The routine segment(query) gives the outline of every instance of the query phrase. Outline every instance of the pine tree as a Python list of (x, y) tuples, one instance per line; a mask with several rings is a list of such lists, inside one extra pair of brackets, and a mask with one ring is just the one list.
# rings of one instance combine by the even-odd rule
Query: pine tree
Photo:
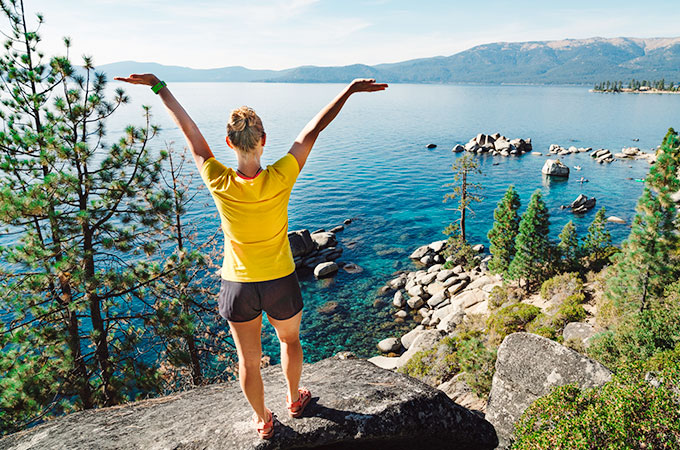
[(583, 255), (592, 259), (593, 260), (599, 260), (605, 256), (608, 248), (611, 247), (612, 243), (611, 235), (607, 229), (606, 210), (603, 206), (597, 213), (593, 221), (588, 229), (588, 233), (585, 237), (582, 245)]
[[(479, 167), (479, 163), (470, 155), (464, 155), (456, 160), (450, 169), (454, 172), (454, 179), (453, 183), (444, 184), (447, 187), (453, 187), (453, 191), (445, 195), (444, 202), (457, 199), (459, 204), (454, 210), (460, 213), (459, 223), (460, 235), (463, 241), (466, 242), (466, 212), (469, 211), (474, 215), (474, 212), (469, 205), (473, 202), (480, 202), (482, 198), (479, 194), (482, 188), (481, 184), (470, 182), (469, 178), (473, 175), (482, 173)], [(453, 229), (452, 226), (446, 229)]]
[[(152, 313), (134, 294), (163, 275), (157, 265), (143, 260), (158, 255), (154, 236), (158, 232), (156, 216), (168, 207), (165, 197), (157, 194), (157, 182), (163, 156), (152, 156), (147, 145), (157, 130), (150, 123), (149, 109), (144, 110), (145, 126), (127, 128), (119, 143), (106, 144), (105, 120), (128, 100), (122, 91), (116, 91), (113, 100), (106, 100), (106, 76), (95, 72), (90, 58), (84, 59), (83, 75), (76, 73), (67, 56), (46, 60), (37, 47), (41, 40), (36, 30), (29, 31), (21, 0), (0, 3), (11, 30), (0, 64), (0, 76), (2, 80), (4, 129), (0, 135), (0, 222), (14, 238), (3, 242), (0, 251), (0, 372), (1, 431), (14, 431), (45, 415), (71, 409), (110, 405), (156, 389), (157, 378), (143, 348), (148, 333), (142, 319)], [(71, 42), (65, 40), (67, 53)]]
[(543, 281), (550, 273), (553, 253), (549, 239), (549, 213), (542, 199), (541, 190), (536, 190), (532, 196), (526, 211), (522, 216), (519, 226), (519, 232), (516, 239), (515, 255), (509, 267), (509, 276), (515, 280), (525, 279), (527, 291), (530, 290)]
[(22, 1), (0, 2), (2, 12), (8, 23), (4, 53), (0, 58), (0, 73), (3, 108), (0, 112), (4, 124), (0, 137), (0, 224), (9, 227), (1, 232), (5, 237), (0, 248), (0, 264), (8, 268), (0, 270), (0, 346), (0, 405), (0, 431), (20, 429), (48, 408), (58, 412), (63, 409), (58, 403), (61, 395), (77, 395), (81, 405), (87, 409), (93, 406), (93, 390), (89, 383), (80, 338), (82, 329), (71, 283), (60, 268), (69, 257), (65, 249), (66, 232), (59, 220), (59, 196), (63, 193), (62, 178), (55, 170), (53, 146), (58, 137), (47, 109), (49, 99), (64, 80), (55, 68), (61, 58), (46, 59), (37, 49), (40, 39), (37, 30), (44, 21), (40, 14), (33, 29), (27, 21)]
[(520, 199), (512, 184), (510, 185), (494, 212), (494, 224), (487, 236), (490, 242), (490, 250), (492, 258), (489, 262), (488, 266), (491, 272), (508, 276), (508, 269), (515, 253), (515, 240), (518, 234), (520, 218), (518, 211), (520, 207)]
[(578, 238), (575, 227), (572, 221), (569, 221), (563, 228), (559, 236), (560, 241), (558, 245), (558, 252), (562, 260), (563, 271), (570, 272), (578, 270), (578, 264), (580, 253)]
[(196, 224), (186, 223), (185, 216), (187, 207), (202, 187), (197, 190), (192, 175), (185, 173), (186, 149), (180, 155), (168, 145), (168, 169), (161, 174), (161, 179), (171, 197), (170, 211), (158, 214), (158, 220), (163, 223), (161, 239), (175, 250), (166, 256), (162, 271), (172, 274), (161, 279), (139, 295), (156, 299), (153, 303), (154, 314), (146, 321), (146, 326), (154, 328), (154, 334), (161, 338), (160, 373), (164, 381), (166, 391), (184, 390), (188, 387), (224, 379), (223, 374), (229, 372), (236, 362), (233, 343), (229, 342), (225, 321), (217, 314), (215, 308), (206, 305), (206, 299), (213, 300), (217, 295), (213, 274), (216, 268), (210, 261), (219, 261), (223, 249), (218, 246), (217, 235), (221, 230), (217, 229), (213, 235), (198, 244)]
[(663, 142), (656, 161), (650, 170), (643, 193), (638, 202), (636, 215), (630, 235), (623, 245), (622, 253), (618, 256), (613, 275), (609, 280), (607, 287), (607, 295), (620, 310), (634, 313), (648, 310), (651, 302), (661, 300), (665, 288), (680, 277), (679, 245), (677, 218), (678, 210), (670, 195), (680, 189), (680, 181), (677, 176), (680, 165), (680, 142), (674, 130), (670, 129)]

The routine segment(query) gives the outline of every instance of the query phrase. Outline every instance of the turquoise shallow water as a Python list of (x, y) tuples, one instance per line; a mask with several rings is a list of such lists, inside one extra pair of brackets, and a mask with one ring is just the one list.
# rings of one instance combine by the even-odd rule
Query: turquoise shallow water
[[(646, 151), (659, 144), (669, 126), (679, 127), (680, 96), (592, 94), (586, 88), (558, 87), (413, 85), (392, 85), (386, 92), (354, 95), (334, 123), (321, 135), (292, 193), (289, 211), (289, 229), (331, 227), (350, 217), (356, 220), (337, 236), (345, 250), (341, 260), (355, 262), (365, 269), (359, 274), (340, 273), (334, 279), (318, 281), (309, 276), (300, 278), (306, 305), (302, 328), (303, 343), (308, 361), (314, 361), (346, 349), (365, 356), (373, 354), (377, 340), (396, 333), (388, 298), (376, 306), (376, 292), (395, 270), (411, 267), (406, 256), (417, 246), (445, 237), (440, 231), (456, 217), (441, 200), (452, 177), (449, 166), (457, 156), (449, 151), (456, 143), (464, 143), (479, 132), (504, 134), (509, 138), (532, 138), (534, 150), (546, 153), (550, 145), (608, 148), (617, 153), (624, 146), (638, 146)], [(473, 206), (477, 214), (467, 220), (470, 241), (486, 243), (486, 235), (492, 224), (493, 210), (510, 183), (515, 184), (525, 206), (533, 190), (541, 188), (551, 213), (552, 233), (555, 237), (570, 218), (582, 234), (596, 214), (594, 210), (580, 218), (558, 208), (582, 193), (593, 197), (612, 214), (630, 221), (643, 186), (629, 178), (643, 178), (650, 167), (645, 161), (617, 162), (601, 167), (585, 153), (562, 158), (567, 165), (584, 167), (567, 181), (548, 183), (539, 172), (546, 157), (525, 155), (520, 158), (480, 156), (484, 201)], [(228, 165), (236, 163), (233, 153), (224, 143), (225, 125), (230, 108), (246, 104), (256, 109), (262, 118), (269, 137), (262, 164), (270, 164), (285, 153), (304, 124), (343, 87), (333, 84), (177, 83), (170, 86), (200, 127), (218, 159)], [(138, 121), (140, 104), (152, 105), (156, 121), (164, 129), (155, 145), (160, 149), (165, 141), (175, 141), (177, 146), (185, 145), (178, 129), (169, 120), (160, 102), (148, 89), (125, 87), (134, 101), (108, 123), (112, 139), (125, 123)], [(211, 199), (203, 190), (188, 215), (206, 236), (219, 226)], [(267, 325), (263, 341), (265, 353), (278, 361), (278, 348), (271, 328)], [(331, 316), (320, 315), (315, 309), (329, 301), (338, 301), (340, 311)], [(620, 243), (630, 231), (626, 225), (609, 226), (616, 243)], [(582, 175), (591, 181), (582, 185), (575, 181)], [(425, 149), (427, 143), (438, 143), (436, 150)]]

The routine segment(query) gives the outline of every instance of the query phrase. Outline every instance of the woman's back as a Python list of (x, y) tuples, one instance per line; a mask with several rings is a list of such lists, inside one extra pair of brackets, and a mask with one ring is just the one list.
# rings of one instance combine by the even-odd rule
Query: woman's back
[(252, 178), (242, 177), (213, 158), (206, 160), (201, 168), (201, 175), (214, 200), (220, 216), (225, 239), (225, 256), (221, 274), (223, 278), (230, 281), (249, 282), (264, 281), (283, 277), (293, 272), (295, 267), (287, 235), (288, 219), (287, 207), (291, 191), (300, 170), (298, 163), (292, 154), (287, 154)]

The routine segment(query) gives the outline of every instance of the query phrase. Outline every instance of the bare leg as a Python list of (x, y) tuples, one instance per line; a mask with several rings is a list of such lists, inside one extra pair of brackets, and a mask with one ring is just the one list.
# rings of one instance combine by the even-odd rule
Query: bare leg
[(258, 421), (262, 424), (266, 423), (269, 417), (265, 407), (263, 382), (261, 377), (260, 370), (261, 358), (262, 354), (261, 347), (261, 338), (262, 314), (257, 317), (247, 322), (229, 322), (230, 329), (236, 345), (239, 362), (239, 380), (243, 391), (248, 401), (258, 417)]
[(268, 316), (269, 321), (274, 327), (280, 342), (281, 352), (281, 361), (282, 367), (288, 388), (288, 397), (292, 403), (297, 401), (299, 397), (298, 389), (301, 376), (303, 359), (303, 353), (299, 337), (299, 333), (302, 311), (289, 319), (283, 320), (277, 320)]

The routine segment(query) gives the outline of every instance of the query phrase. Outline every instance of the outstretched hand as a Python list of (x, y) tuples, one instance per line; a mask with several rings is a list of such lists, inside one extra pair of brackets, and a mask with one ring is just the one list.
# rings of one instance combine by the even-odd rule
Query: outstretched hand
[(385, 83), (376, 83), (376, 79), (354, 79), (350, 85), (350, 89), (354, 92), (372, 92), (385, 90), (389, 85)]
[(114, 80), (121, 81), (133, 84), (138, 84), (152, 86), (156, 85), (160, 80), (153, 74), (132, 74), (128, 77), (114, 77)]

